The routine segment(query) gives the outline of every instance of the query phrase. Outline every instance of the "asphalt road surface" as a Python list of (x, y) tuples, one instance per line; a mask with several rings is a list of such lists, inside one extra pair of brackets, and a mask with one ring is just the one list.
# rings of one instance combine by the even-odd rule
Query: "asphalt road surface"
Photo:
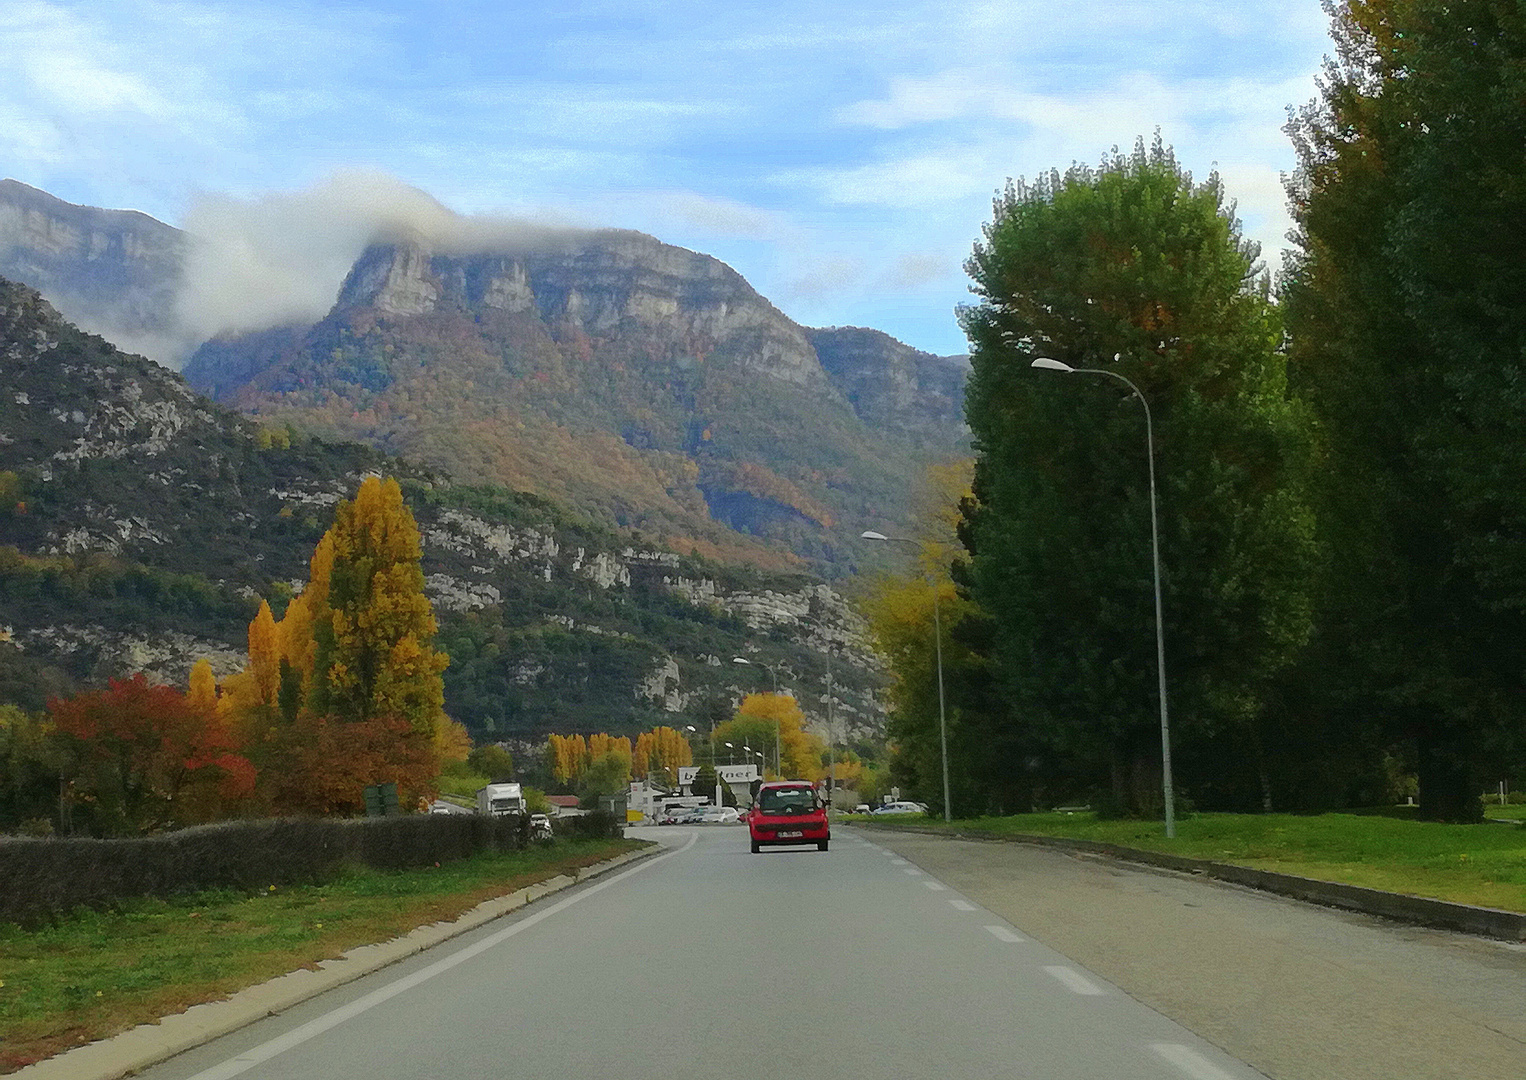
[[(1182, 942), (1155, 924), (1159, 909), (1189, 903), (1219, 919), (1243, 918), (1244, 893), (1220, 885), (1105, 868), (1052, 852), (838, 829), (831, 850), (771, 849), (751, 856), (744, 827), (631, 830), (664, 841), (667, 853), (536, 904), (433, 950), (147, 1071), (149, 1080), (293, 1080), (362, 1078), (711, 1078), (866, 1076), (876, 1080), (1001, 1077), (1040, 1080), (1286, 1080), (1369, 1075), (1355, 1043), (1347, 1072), (1299, 1071), (1323, 1053), (1267, 1054), (1266, 1046), (1307, 1042), (1298, 1013), (1263, 985), (1280, 977), (1275, 964), (1257, 973), (1237, 969), (1247, 958), (1220, 940), (1226, 922), (1187, 920), (1187, 932), (1210, 931), (1201, 948), (1170, 957)], [(1521, 989), (1521, 954), (1501, 949), (1486, 995)], [(1432, 1076), (1526, 1076), (1524, 1053), (1504, 1071), (1435, 1073), (1398, 1067), (1371, 1074), (1401, 1080)], [(1224, 992), (1216, 1010), (1199, 999), (1236, 982), (1256, 984), (1261, 1018), (1236, 1017), (1246, 995)], [(1252, 897), (1343, 924), (1351, 917)], [(1240, 1056), (1275, 1062), (1278, 1072), (1264, 1074), (1236, 1059)], [(1362, 960), (1332, 955), (1325, 959), (1332, 973)], [(1184, 980), (1174, 963), (1212, 970)], [(1236, 1023), (1254, 1028), (1260, 1041), (1235, 1035)], [(1306, 1011), (1330, 1011), (1332, 1002), (1320, 997)], [(1276, 1039), (1266, 1029), (1287, 1024)]]

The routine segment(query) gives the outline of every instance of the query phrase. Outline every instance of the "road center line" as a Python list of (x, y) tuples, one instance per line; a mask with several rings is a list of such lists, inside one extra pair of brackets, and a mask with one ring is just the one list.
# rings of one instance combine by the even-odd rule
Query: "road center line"
[(1103, 989), (1077, 972), (1067, 967), (1061, 966), (1046, 966), (1044, 970), (1076, 994), (1088, 996), (1096, 996), (1105, 994)]
[(933, 891), (943, 891), (947, 888), (942, 884), (932, 880), (927, 880), (923, 882), (924, 886)]
[(1025, 939), (1006, 927), (995, 925), (988, 925), (983, 928), (999, 940), (1012, 943), (1022, 943)]
[(587, 889), (553, 904), (445, 958), (319, 1017), (283, 1035), (252, 1048), (234, 1058), (196, 1074), (188, 1080), (229, 1080), (415, 987), (488, 950), (556, 913), (629, 877), (689, 849), (698, 839), (698, 833), (691, 833), (688, 841), (680, 848), (642, 861), (637, 866), (600, 881)]
[(1176, 1044), (1152, 1043), (1150, 1049), (1181, 1070), (1192, 1080), (1235, 1080), (1232, 1076), (1214, 1065), (1201, 1055), (1187, 1046)]
[(957, 910), (967, 912), (976, 911), (976, 906), (969, 902), (961, 899), (950, 899), (948, 903)]

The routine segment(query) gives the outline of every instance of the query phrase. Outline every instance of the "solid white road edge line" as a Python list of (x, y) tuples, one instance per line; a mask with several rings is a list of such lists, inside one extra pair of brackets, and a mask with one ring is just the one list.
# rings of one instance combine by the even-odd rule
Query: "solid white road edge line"
[(996, 925), (988, 925), (983, 928), (999, 940), (1006, 942), (1017, 943), (1022, 943), (1025, 939), (1008, 928)]
[(688, 841), (681, 847), (662, 855), (646, 859), (631, 868), (551, 905), (447, 957), (315, 1019), (283, 1035), (259, 1045), (229, 1060), (194, 1075), (190, 1080), (228, 1080), (365, 1012), (500, 944), (509, 938), (568, 907), (664, 860), (688, 850), (697, 841), (698, 833), (691, 833)]
[(1103, 995), (1105, 991), (1077, 972), (1067, 967), (1061, 966), (1047, 966), (1043, 969), (1077, 995), (1094, 996)]
[(1201, 1055), (1187, 1046), (1177, 1044), (1153, 1043), (1149, 1047), (1168, 1062), (1182, 1070), (1192, 1080), (1235, 1080), (1231, 1075), (1214, 1065)]

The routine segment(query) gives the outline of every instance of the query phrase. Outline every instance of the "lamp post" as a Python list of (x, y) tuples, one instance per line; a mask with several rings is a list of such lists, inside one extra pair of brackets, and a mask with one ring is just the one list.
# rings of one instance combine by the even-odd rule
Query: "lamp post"
[[(739, 656), (735, 656), (732, 663), (748, 666), (761, 666), (768, 669), (772, 678), (773, 694), (778, 695), (777, 669), (775, 665), (760, 661), (755, 661)], [(782, 776), (781, 759), (782, 723), (776, 718), (776, 744), (775, 765), (776, 775)]]
[[(935, 651), (937, 675), (944, 812), (945, 821), (951, 821), (951, 801), (949, 781), (946, 730), (946, 713), (944, 683), (941, 653), (941, 620), (939, 606), (937, 582), (933, 584), (933, 600), (935, 623)], [(898, 542), (920, 547), (917, 541), (901, 537), (892, 537), (870, 530), (861, 533), (861, 538), (883, 542)]]
[(1173, 783), (1166, 683), (1155, 474), (1153, 458), (1153, 424), (1149, 405), (1141, 390), (1131, 380), (1113, 370), (1077, 368), (1052, 358), (1038, 357), (1031, 362), (1031, 367), (1065, 373), (1100, 374), (1125, 383), (1144, 408), (1147, 427), (1147, 459), (1148, 463), (1157, 655), (1159, 707), (1163, 766), (1163, 793), (1165, 808), (1165, 831), (1168, 838), (1175, 837)]
[[(711, 722), (711, 731), (709, 743), (712, 770), (716, 773), (716, 783), (714, 795), (714, 806), (722, 806), (721, 780), (716, 765), (715, 757), (714, 720), (712, 715)], [(686, 730), (697, 735), (699, 731), (692, 725), (686, 725)]]

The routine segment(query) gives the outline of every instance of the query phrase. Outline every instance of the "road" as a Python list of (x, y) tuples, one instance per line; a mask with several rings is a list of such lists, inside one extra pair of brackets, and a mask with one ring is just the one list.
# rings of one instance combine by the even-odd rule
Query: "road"
[(745, 828), (645, 829), (672, 850), (544, 903), (142, 1073), (151, 1080), (296, 1080), (383, 1076), (393, 1080), (451, 1077), (533, 1078), (618, 1076), (625, 1080), (804, 1076), (845, 1071), (879, 1080), (995, 1077), (1040, 1080), (1250, 1080), (1260, 1075), (868, 837), (841, 829), (830, 850), (774, 849), (750, 855)]
[(1388, 923), (1183, 876), (1137, 870), (1034, 847), (839, 828), (830, 851), (772, 849), (753, 857), (741, 826), (630, 830), (663, 841), (665, 854), (522, 910), (442, 946), (141, 1074), (151, 1080), (297, 1080), (381, 1076), (394, 1080), (451, 1076), (685, 1079), (848, 1074), (882, 1078), (1032, 1078), (1036, 1080), (1334, 1080), (1526, 1077), (1526, 948)]

